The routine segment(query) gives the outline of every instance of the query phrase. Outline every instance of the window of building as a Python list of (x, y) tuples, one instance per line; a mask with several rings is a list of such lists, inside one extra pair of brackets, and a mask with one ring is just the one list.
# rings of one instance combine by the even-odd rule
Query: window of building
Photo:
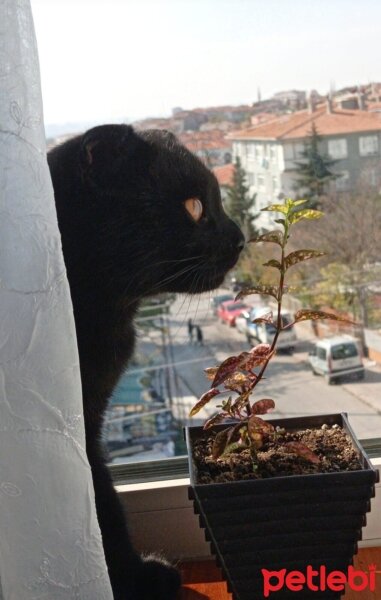
[(263, 145), (259, 144), (256, 144), (255, 147), (255, 156), (257, 161), (258, 161), (262, 160), (263, 156)]
[(274, 192), (279, 189), (279, 182), (278, 177), (274, 176), (272, 178), (272, 187)]
[(258, 188), (260, 189), (264, 189), (265, 185), (265, 179), (263, 175), (259, 175), (257, 176), (257, 180)]
[(284, 156), (285, 160), (292, 160), (294, 157), (294, 152), (293, 145), (291, 144), (285, 144), (283, 147)]
[(247, 175), (247, 179), (249, 186), (255, 185), (255, 177), (254, 173), (250, 172), (248, 172)]
[(277, 146), (275, 145), (270, 145), (269, 152), (270, 159), (272, 162), (276, 162), (277, 160)]
[(365, 156), (377, 154), (379, 150), (378, 137), (377, 135), (371, 135), (367, 136), (361, 136), (359, 139), (359, 152), (361, 156)]
[(328, 153), (331, 158), (336, 159), (342, 159), (348, 157), (347, 141), (344, 137), (340, 139), (333, 139), (328, 141)]
[(248, 143), (247, 146), (247, 158), (250, 159), (255, 159), (255, 144), (251, 143)]

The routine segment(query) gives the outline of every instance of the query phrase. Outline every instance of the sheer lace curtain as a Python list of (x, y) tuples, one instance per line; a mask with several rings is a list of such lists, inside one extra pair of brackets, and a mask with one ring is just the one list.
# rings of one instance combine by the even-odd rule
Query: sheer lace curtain
[(38, 60), (29, 0), (0, 0), (0, 565), (1, 587), (4, 600), (88, 600), (111, 600), (112, 596), (95, 510), (91, 473), (86, 457), (78, 359), (71, 303), (62, 255), (53, 199), (53, 193), (46, 161)]

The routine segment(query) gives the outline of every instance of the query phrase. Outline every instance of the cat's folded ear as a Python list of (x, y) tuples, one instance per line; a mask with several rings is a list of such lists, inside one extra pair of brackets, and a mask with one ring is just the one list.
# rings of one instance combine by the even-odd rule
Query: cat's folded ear
[(86, 132), (83, 136), (80, 153), (80, 160), (82, 172), (101, 187), (116, 188), (123, 187), (128, 176), (142, 172), (148, 168), (153, 158), (153, 148), (137, 134), (131, 126), (125, 125), (100, 125)]

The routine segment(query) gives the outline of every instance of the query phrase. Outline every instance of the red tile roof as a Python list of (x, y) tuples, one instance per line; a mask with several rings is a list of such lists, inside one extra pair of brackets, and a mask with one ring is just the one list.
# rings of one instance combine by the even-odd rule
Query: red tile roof
[(233, 177), (235, 169), (234, 165), (230, 162), (229, 164), (213, 168), (213, 172), (217, 179), (220, 186), (229, 186), (233, 184)]
[(381, 130), (381, 114), (376, 112), (371, 112), (360, 110), (344, 110), (333, 107), (332, 112), (328, 112), (325, 105), (321, 105), (311, 114), (307, 109), (290, 114), (284, 115), (269, 122), (252, 127), (243, 131), (237, 131), (228, 135), (228, 138), (237, 140), (242, 139), (295, 139), (308, 137), (311, 132), (312, 123), (314, 123), (319, 134), (324, 135), (340, 135), (360, 132), (364, 132)]

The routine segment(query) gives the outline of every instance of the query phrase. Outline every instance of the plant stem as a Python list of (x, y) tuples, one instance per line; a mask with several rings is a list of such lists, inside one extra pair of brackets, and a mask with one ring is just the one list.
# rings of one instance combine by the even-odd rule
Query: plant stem
[[(265, 372), (274, 350), (280, 333), (282, 329), (281, 311), (285, 277), (286, 268), (285, 267), (285, 248), (287, 243), (289, 226), (288, 214), (285, 219), (284, 228), (284, 236), (281, 248), (281, 256), (280, 265), (281, 265), (277, 299), (277, 312), (276, 331), (271, 346), (269, 356), (262, 366), (252, 387), (251, 391), (253, 390), (262, 378)], [(248, 416), (251, 414), (250, 399), (248, 398), (246, 409)]]

